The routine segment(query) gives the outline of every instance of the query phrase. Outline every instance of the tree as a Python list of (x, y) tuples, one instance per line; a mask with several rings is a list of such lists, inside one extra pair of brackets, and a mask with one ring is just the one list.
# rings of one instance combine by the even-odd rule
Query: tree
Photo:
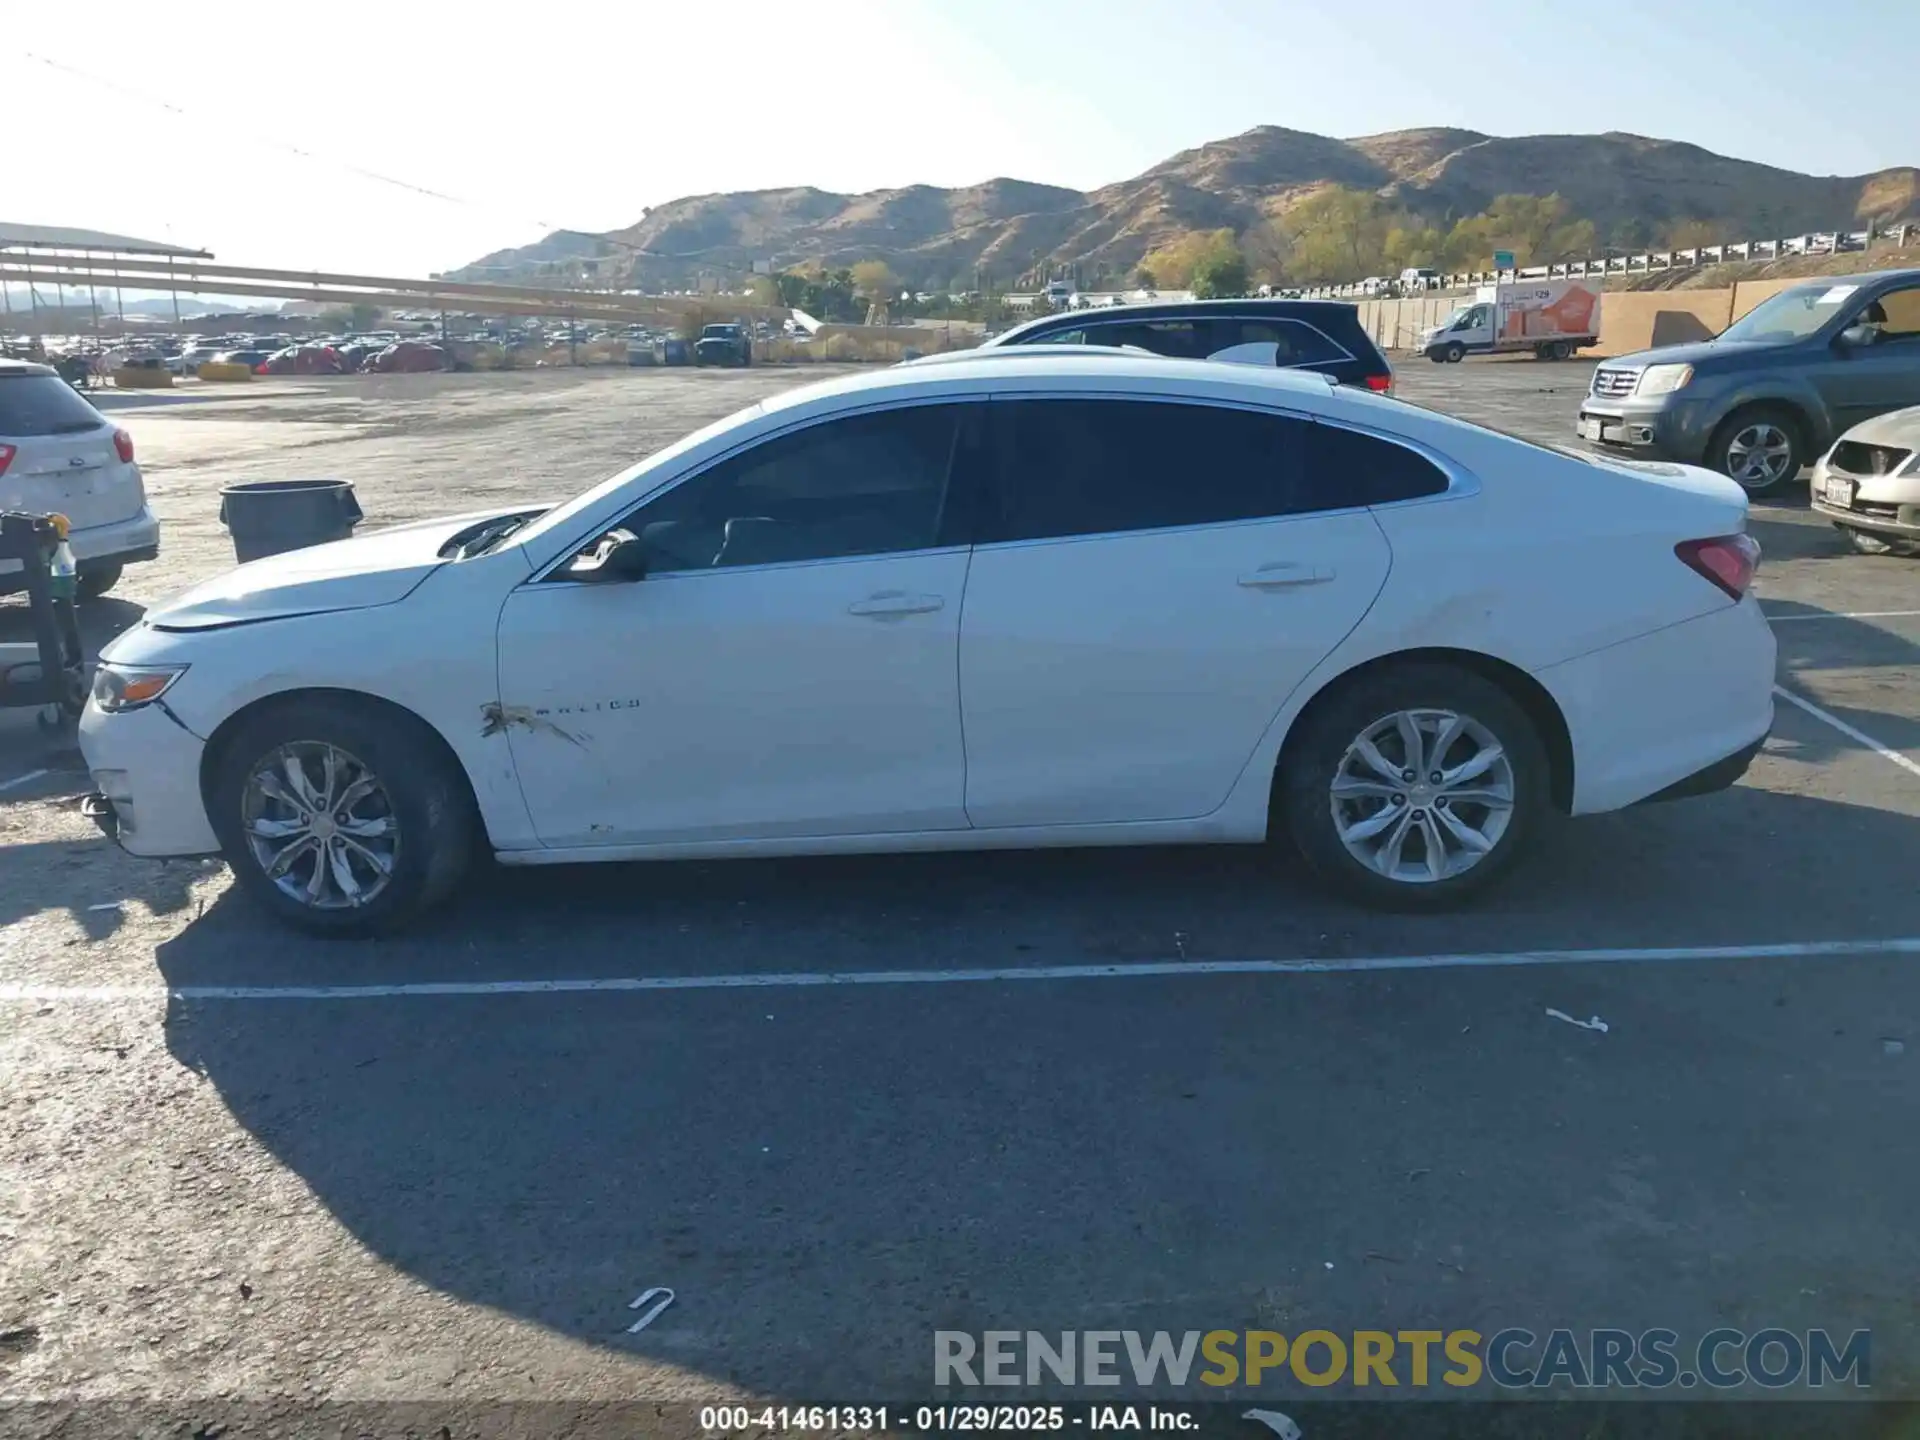
[(350, 330), (356, 333), (368, 331), (377, 326), (385, 313), (380, 307), (366, 302), (359, 302), (351, 305), (347, 311)]
[(1249, 267), (1244, 255), (1229, 241), (1225, 246), (1213, 246), (1195, 266), (1190, 285), (1196, 298), (1205, 299), (1236, 297), (1247, 294), (1249, 282)]
[(1135, 268), (1132, 278), (1134, 285), (1138, 288), (1151, 290), (1159, 288), (1156, 274), (1152, 268), (1144, 261)]
[(1197, 266), (1211, 257), (1229, 252), (1239, 255), (1232, 230), (1221, 230), (1185, 232), (1165, 242), (1149, 253), (1141, 262), (1141, 268), (1152, 273), (1161, 288), (1188, 289)]
[(1384, 250), (1393, 218), (1383, 199), (1371, 192), (1332, 186), (1308, 198), (1285, 215), (1284, 228), (1289, 242), (1290, 268), (1294, 278), (1312, 283), (1350, 281), (1385, 267)]
[(885, 261), (876, 259), (860, 262), (852, 267), (849, 276), (854, 292), (871, 303), (885, 303), (897, 298), (901, 289), (901, 282)]

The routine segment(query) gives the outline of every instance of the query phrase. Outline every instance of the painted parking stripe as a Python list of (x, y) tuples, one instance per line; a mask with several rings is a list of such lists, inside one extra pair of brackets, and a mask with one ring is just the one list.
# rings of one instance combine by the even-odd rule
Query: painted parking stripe
[(1776, 685), (1774, 689), (1775, 694), (1881, 757), (1920, 777), (1920, 764), (1873, 738), (1844, 720), (1782, 686)]
[(331, 1001), (400, 998), (526, 996), (667, 991), (744, 990), (1159, 978), (1191, 978), (1230, 975), (1273, 975), (1664, 962), (1840, 958), (1920, 954), (1920, 937), (1726, 946), (1532, 951), (1367, 957), (1138, 962), (884, 971), (798, 972), (538, 980), (465, 981), (305, 986), (188, 986), (132, 985), (72, 986), (23, 983), (0, 984), (0, 1002), (101, 1003), (136, 1001)]
[(1877, 612), (1828, 612), (1779, 615), (1767, 613), (1766, 617), (1771, 624), (1812, 621), (1877, 619), (1882, 618), (1901, 618), (1920, 617), (1920, 610), (1896, 610)]
[(50, 773), (47, 768), (40, 768), (19, 775), (0, 783), (0, 793), (25, 785)]

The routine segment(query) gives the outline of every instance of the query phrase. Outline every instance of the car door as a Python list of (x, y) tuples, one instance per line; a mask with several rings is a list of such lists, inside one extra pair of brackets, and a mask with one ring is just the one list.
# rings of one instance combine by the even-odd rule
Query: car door
[(965, 828), (964, 768), (957, 686), (957, 635), (968, 562), (964, 508), (947, 483), (964, 405), (899, 406), (832, 418), (766, 439), (672, 486), (612, 527), (644, 544), (649, 573), (637, 583), (582, 582), (567, 565), (514, 591), (499, 618), (500, 718), (539, 838), (549, 846), (594, 846)]
[(968, 819), (979, 829), (1181, 819), (1218, 808), (1287, 695), (1362, 619), (1385, 582), (1391, 551), (1360, 492), (1334, 495), (1307, 474), (1314, 426), (1305, 418), (1192, 401), (1141, 397), (1008, 397), (993, 401), (978, 534), (961, 626), (960, 687), (966, 739)]
[(1835, 415), (1841, 431), (1875, 415), (1920, 403), (1920, 283), (1883, 292), (1875, 302), (1885, 318), (1870, 344), (1846, 345), (1828, 370), (1835, 378)]

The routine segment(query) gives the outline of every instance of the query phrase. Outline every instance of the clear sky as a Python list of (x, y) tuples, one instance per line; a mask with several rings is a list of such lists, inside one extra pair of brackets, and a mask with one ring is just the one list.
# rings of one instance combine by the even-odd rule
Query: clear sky
[[(423, 275), (559, 228), (606, 229), (636, 222), (644, 207), (691, 193), (806, 184), (847, 192), (920, 182), (955, 186), (1001, 175), (1089, 188), (1128, 177), (1181, 149), (1268, 123), (1343, 137), (1429, 124), (1498, 134), (1634, 131), (1816, 174), (1855, 174), (1920, 160), (1911, 60), (1920, 50), (1917, 0), (1377, 0), (1339, 4), (1243, 0), (720, 0), (518, 0), (456, 5), (437, 0), (196, 0), (189, 6), (90, 0), (76, 8), (0, 0), (0, 86), (8, 116), (0, 221), (88, 226), (205, 248), (234, 263)], [(358, 172), (375, 172), (455, 199), (429, 198)]]

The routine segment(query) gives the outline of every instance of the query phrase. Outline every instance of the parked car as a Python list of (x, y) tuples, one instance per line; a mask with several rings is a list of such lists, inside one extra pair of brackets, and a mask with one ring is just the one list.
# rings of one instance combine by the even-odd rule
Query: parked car
[(694, 362), (696, 366), (715, 365), (744, 367), (752, 364), (751, 336), (741, 325), (729, 323), (705, 325), (694, 345)]
[(450, 894), (479, 842), (508, 863), (1097, 844), (1248, 842), (1286, 835), (1325, 880), (1375, 905), (1426, 908), (1465, 899), (1529, 851), (1554, 811), (1583, 815), (1730, 785), (1758, 750), (1772, 722), (1775, 640), (1748, 587), (1758, 560), (1739, 487), (1677, 465), (1655, 472), (1553, 450), (1302, 373), (1060, 349), (934, 357), (780, 393), (683, 439), (568, 502), (422, 522), (255, 562), (158, 605), (107, 645), (79, 737), (99, 790), (86, 807), (136, 855), (227, 854), (242, 888), (286, 921), (324, 933), (366, 933), (403, 921)]
[(1794, 480), (1803, 466), (1852, 426), (1868, 418), (1920, 402), (1920, 268), (1821, 279), (1793, 286), (1764, 301), (1712, 341), (1664, 347), (1603, 361), (1595, 371), (1576, 426), (1581, 438), (1624, 451), (1702, 464), (1734, 478), (1753, 495), (1773, 494)]
[(1173, 358), (1202, 359), (1316, 371), (1340, 382), (1385, 392), (1392, 390), (1393, 373), (1387, 360), (1362, 328), (1354, 305), (1328, 301), (1240, 299), (1236, 300), (1168, 302), (1120, 307), (1117, 311), (1052, 315), (1023, 323), (988, 339), (982, 348), (1038, 344), (1082, 344), (1135, 347)]
[(402, 341), (387, 346), (365, 362), (364, 368), (375, 373), (421, 373), (447, 370), (451, 368), (450, 358), (440, 346), (418, 341)]
[(256, 349), (235, 349), (221, 352), (212, 357), (216, 363), (242, 365), (257, 372), (275, 351)]
[(1816, 464), (1810, 486), (1813, 511), (1828, 519), (1863, 553), (1920, 556), (1920, 405), (1871, 418), (1847, 431)]
[(296, 345), (277, 351), (259, 366), (260, 373), (271, 375), (336, 375), (346, 373), (347, 365), (340, 353), (328, 346), (314, 345)]
[[(105, 594), (118, 580), (127, 564), (157, 558), (159, 527), (148, 502), (131, 435), (113, 424), (48, 365), (0, 359), (0, 510), (65, 514), (71, 523), (70, 545), (78, 565), (78, 594), (85, 600)], [(0, 560), (0, 594), (17, 592), (22, 585), (19, 561)]]

